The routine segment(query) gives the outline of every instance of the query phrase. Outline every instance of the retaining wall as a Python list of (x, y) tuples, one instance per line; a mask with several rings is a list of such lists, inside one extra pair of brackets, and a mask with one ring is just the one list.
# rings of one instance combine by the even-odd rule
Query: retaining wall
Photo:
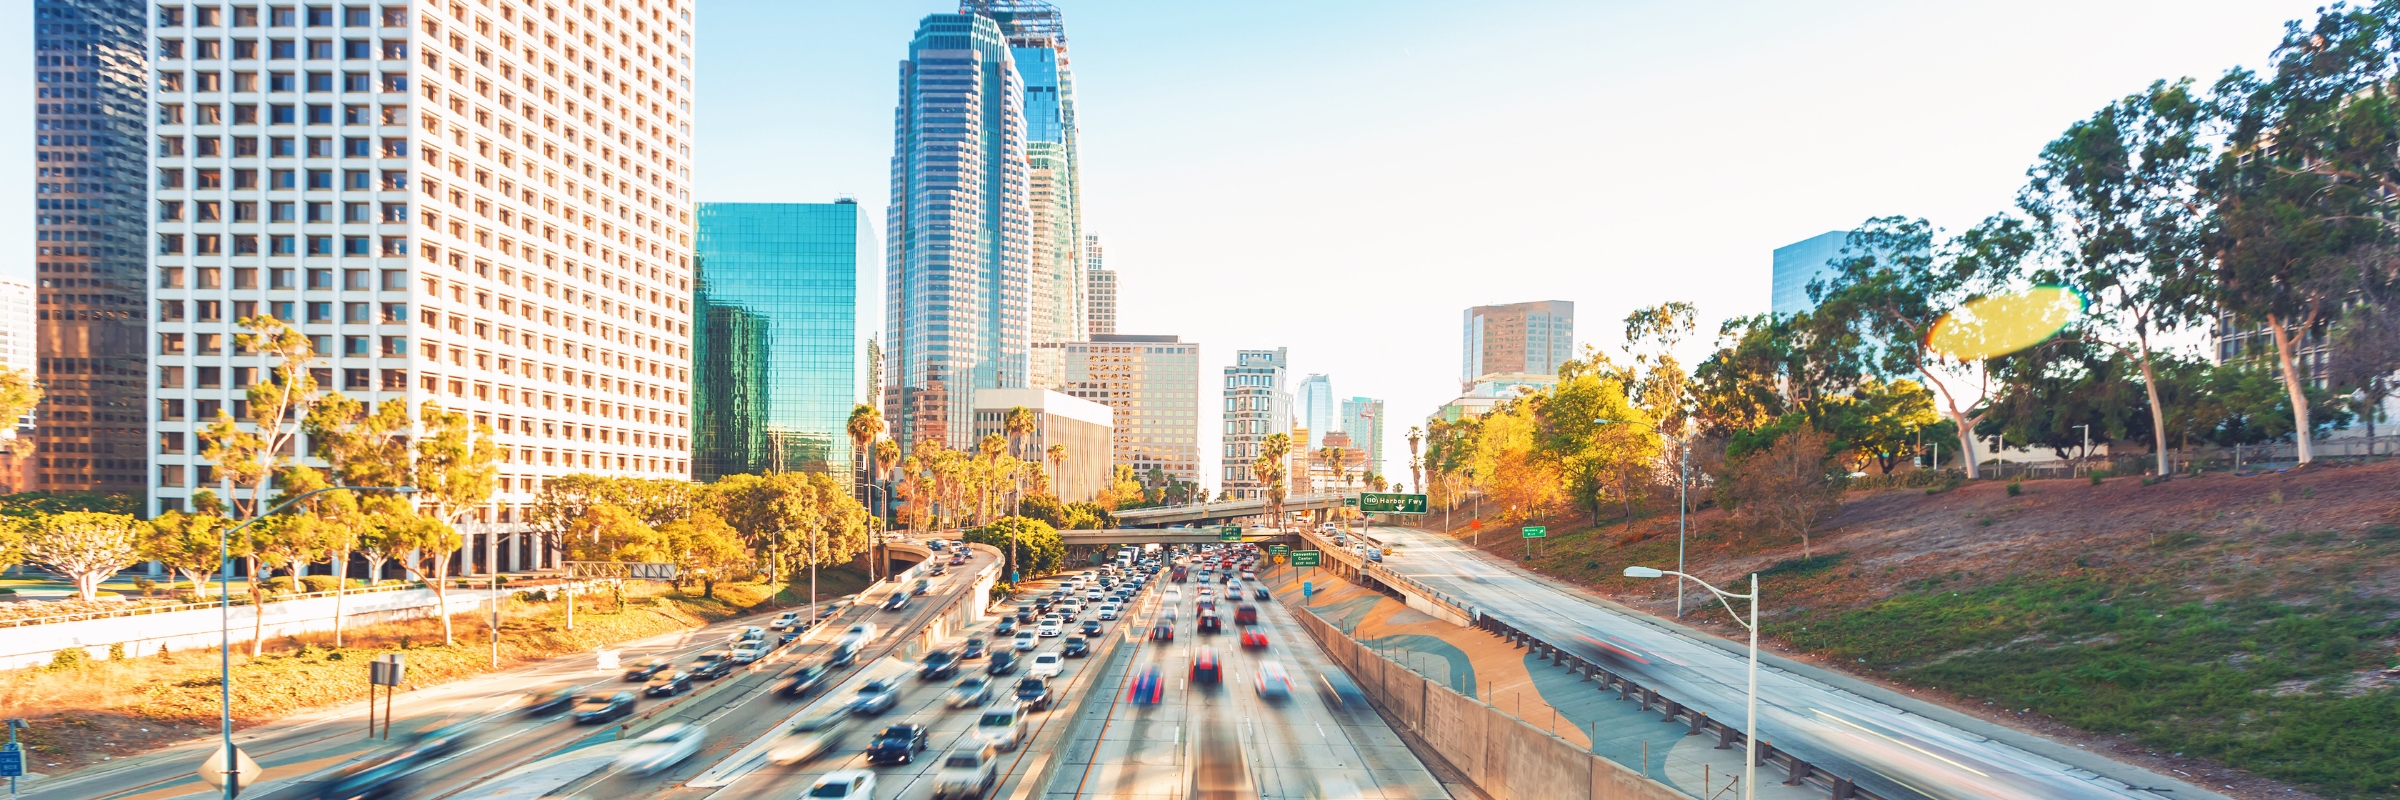
[[(129, 656), (153, 655), (163, 644), (170, 651), (216, 647), (222, 642), (223, 611), (213, 608), (95, 619), (8, 628), (0, 638), (0, 670), (47, 664), (58, 650), (80, 646), (92, 657), (105, 657), (110, 645), (123, 644)], [(333, 630), (335, 597), (314, 597), (266, 603), (263, 607), (236, 606), (231, 609), (229, 626), (232, 643), (250, 642), (255, 612), (264, 608), (263, 635), (268, 638), (301, 633)], [(396, 591), (366, 592), (343, 597), (342, 614), (346, 626), (430, 616), (435, 612), (436, 596), (429, 588)], [(483, 607), (490, 590), (453, 588), (446, 595), (452, 614)]]

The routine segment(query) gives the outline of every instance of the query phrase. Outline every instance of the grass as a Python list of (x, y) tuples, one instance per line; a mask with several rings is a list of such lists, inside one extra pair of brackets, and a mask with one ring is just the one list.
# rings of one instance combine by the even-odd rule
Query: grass
[(2390, 642), (2400, 637), (2400, 605), (2381, 598), (2339, 597), (2317, 605), (2252, 599), (2206, 602), (2170, 586), (2127, 586), (2091, 578), (2045, 580), (2016, 579), (1955, 592), (1934, 588), (1905, 592), (1865, 608), (1824, 611), (1802, 609), (1767, 623), (1768, 632), (1801, 648), (1922, 685), (2014, 709), (2030, 709), (2087, 732), (2128, 735), (2159, 751), (2212, 759), (2262, 776), (2309, 785), (2339, 797), (2400, 797), (2400, 742), (2390, 723), (2400, 717), (2400, 694), (2357, 690), (2351, 682), (2361, 674), (2390, 665)]

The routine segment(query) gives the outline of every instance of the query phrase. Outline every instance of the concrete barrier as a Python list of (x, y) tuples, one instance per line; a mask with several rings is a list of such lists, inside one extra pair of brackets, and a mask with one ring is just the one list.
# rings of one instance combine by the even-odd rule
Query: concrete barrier
[[(10, 628), (0, 639), (0, 670), (47, 664), (58, 650), (81, 646), (92, 657), (106, 657), (108, 646), (122, 643), (129, 656), (153, 655), (162, 646), (171, 651), (217, 647), (222, 640), (221, 626), (229, 629), (233, 644), (250, 642), (256, 612), (263, 607), (263, 636), (268, 638), (333, 629), (335, 597), (327, 596), (265, 603), (264, 607), (232, 606), (228, 625), (224, 610), (213, 607), (163, 613), (101, 618)], [(346, 627), (434, 615), (437, 598), (432, 589), (365, 592), (343, 597), (342, 616)], [(447, 592), (447, 605), (452, 614), (483, 608), (490, 590), (450, 588)]]

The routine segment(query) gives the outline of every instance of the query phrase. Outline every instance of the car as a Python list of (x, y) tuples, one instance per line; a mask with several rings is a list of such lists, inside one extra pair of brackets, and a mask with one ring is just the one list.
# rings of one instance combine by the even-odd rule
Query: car
[(619, 769), (641, 775), (652, 774), (682, 761), (698, 751), (707, 734), (705, 726), (678, 722), (665, 724), (634, 740), (629, 748), (619, 755), (616, 762)]
[(997, 637), (1007, 637), (1012, 635), (1017, 631), (1018, 623), (1014, 617), (1003, 617), (994, 625), (993, 635)]
[(837, 643), (854, 646), (862, 646), (875, 637), (877, 630), (873, 623), (863, 622), (852, 625), (837, 639)]
[(1039, 638), (1052, 638), (1062, 635), (1064, 628), (1063, 620), (1055, 616), (1043, 618), (1037, 629)]
[(987, 707), (979, 717), (976, 726), (976, 738), (986, 744), (1008, 751), (1013, 751), (1022, 743), (1024, 731), (1024, 714), (1022, 709), (1014, 704)]
[(962, 566), (966, 564), (968, 560), (966, 555), (962, 552), (953, 554), (947, 563), (951, 566)]
[(755, 662), (764, 656), (769, 649), (765, 641), (745, 641), (736, 645), (730, 652), (729, 659), (736, 664), (747, 664)]
[(1271, 594), (1264, 586), (1253, 589), (1253, 599), (1259, 601), (1266, 601), (1271, 599)]
[(910, 594), (904, 591), (894, 591), (881, 605), (882, 609), (888, 611), (896, 611), (905, 609), (909, 603)]
[(1241, 628), (1239, 643), (1241, 647), (1248, 649), (1262, 649), (1269, 646), (1268, 638), (1263, 629), (1255, 626)]
[(995, 676), (1011, 674), (1017, 670), (1019, 660), (1013, 651), (996, 651), (991, 654), (987, 668), (987, 673)]
[(1068, 658), (1081, 658), (1087, 656), (1090, 650), (1090, 645), (1088, 640), (1080, 636), (1065, 638), (1060, 651), (1060, 656)]
[(1241, 580), (1248, 582), (1256, 582), (1256, 576), (1254, 572), (1245, 568), (1240, 574)]
[(988, 641), (982, 637), (968, 637), (959, 651), (959, 658), (969, 660), (985, 657), (988, 649)]
[(566, 710), (574, 704), (576, 686), (569, 684), (562, 684), (548, 687), (526, 694), (521, 707), (523, 712), (531, 716), (538, 716), (556, 713)]
[(1031, 651), (1038, 646), (1038, 635), (1036, 631), (1028, 630), (1021, 630), (1016, 632), (1012, 640), (1012, 649), (1019, 652)]
[(871, 681), (861, 686), (853, 698), (846, 706), (847, 710), (855, 716), (876, 716), (891, 710), (896, 704), (898, 697), (897, 685), (887, 679)]
[(926, 680), (939, 680), (957, 676), (959, 670), (956, 654), (946, 650), (936, 650), (926, 654), (920, 662), (919, 673), (920, 678)]
[(928, 574), (934, 576), (940, 576), (945, 574), (946, 570), (945, 564), (938, 561), (931, 562), (928, 570)]
[(996, 782), (999, 759), (993, 748), (987, 745), (979, 746), (960, 746), (944, 756), (940, 770), (936, 773), (932, 797), (936, 800), (976, 800), (985, 796)]
[(1036, 617), (1038, 607), (1030, 603), (1016, 606), (1014, 614), (1006, 619), (1007, 622), (1021, 625), (1032, 624)]
[(885, 728), (874, 737), (866, 749), (867, 760), (871, 764), (900, 764), (913, 763), (915, 753), (922, 751), (927, 748), (929, 733), (924, 725), (912, 723), (898, 723)]
[(1053, 701), (1047, 679), (1035, 677), (1027, 677), (1019, 681), (1014, 688), (1014, 696), (1018, 702), (1033, 711), (1047, 711), (1051, 706)]
[(766, 755), (768, 762), (779, 765), (790, 765), (803, 763), (835, 749), (844, 730), (842, 723), (844, 715), (837, 710), (801, 720), (772, 740)]
[(1027, 668), (1026, 674), (1031, 677), (1041, 677), (1045, 678), (1056, 677), (1063, 671), (1063, 660), (1057, 652), (1036, 654)]
[(1100, 601), (1103, 597), (1103, 593), (1101, 589), (1097, 588), (1091, 588), (1086, 591), (1083, 598), (1088, 601)]
[(798, 611), (786, 611), (770, 622), (767, 627), (773, 630), (785, 630), (800, 625), (802, 614)]
[(697, 679), (716, 679), (728, 674), (735, 664), (729, 651), (713, 651), (697, 657), (688, 670)]
[(944, 694), (944, 703), (951, 708), (965, 708), (979, 706), (990, 699), (991, 687), (984, 676), (971, 675), (960, 679)]
[(1289, 699), (1292, 689), (1290, 678), (1286, 671), (1278, 662), (1261, 662), (1258, 673), (1257, 684), (1257, 691), (1260, 697), (1269, 702), (1281, 702)]
[(1204, 634), (1221, 632), (1221, 620), (1212, 609), (1201, 611), (1196, 618), (1195, 633)]
[(1163, 696), (1163, 681), (1157, 666), (1145, 666), (1128, 685), (1127, 700), (1138, 705), (1157, 705)]
[(1214, 685), (1222, 682), (1223, 666), (1212, 647), (1201, 647), (1193, 656), (1189, 670), (1189, 680), (1195, 685)]
[(646, 682), (660, 673), (672, 670), (672, 661), (665, 659), (650, 659), (634, 663), (622, 675), (624, 682)]
[(1174, 619), (1170, 616), (1161, 616), (1150, 630), (1149, 639), (1153, 641), (1172, 641), (1174, 637)]
[(948, 545), (944, 540), (938, 539), (929, 539), (926, 544), (929, 550), (936, 552), (942, 552), (947, 550)]
[(622, 691), (609, 695), (588, 695), (577, 700), (573, 710), (575, 722), (579, 724), (598, 724), (629, 716), (634, 710), (636, 703), (635, 695), (629, 691)]
[(1114, 602), (1101, 605), (1097, 613), (1097, 619), (1105, 621), (1112, 621), (1118, 619), (1120, 606)]
[(767, 637), (768, 633), (766, 629), (755, 626), (745, 626), (728, 635), (727, 641), (730, 646), (746, 641), (764, 641)]
[(915, 581), (909, 593), (913, 596), (923, 596), (928, 594), (930, 590), (930, 581), (927, 579), (920, 579)]
[(1102, 632), (1103, 628), (1102, 624), (1096, 620), (1088, 620), (1081, 623), (1078, 629), (1080, 633), (1086, 636), (1097, 636)]
[(1367, 699), (1365, 693), (1343, 673), (1337, 670), (1319, 670), (1319, 685), (1321, 694), (1327, 707), (1334, 710), (1363, 709), (1367, 707)]
[(829, 773), (818, 778), (806, 795), (809, 800), (873, 800), (876, 781), (873, 773), (863, 770), (846, 770)]
[(1165, 592), (1163, 596), (1164, 602), (1171, 603), (1178, 603), (1182, 600), (1180, 588), (1170, 587)]
[(645, 688), (644, 695), (652, 697), (671, 697), (692, 689), (692, 677), (690, 673), (679, 671), (664, 674), (652, 679)]
[(776, 691), (784, 697), (803, 698), (825, 688), (830, 670), (825, 664), (812, 664), (800, 667), (785, 675)]
[(858, 650), (856, 646), (849, 644), (836, 644), (826, 663), (826, 666), (836, 668), (847, 667), (854, 663)]

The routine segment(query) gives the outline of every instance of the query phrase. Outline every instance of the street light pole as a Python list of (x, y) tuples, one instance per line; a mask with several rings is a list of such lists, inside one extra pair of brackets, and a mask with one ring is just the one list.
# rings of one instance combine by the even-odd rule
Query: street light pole
[[(1743, 800), (1756, 800), (1757, 730), (1757, 681), (1760, 592), (1757, 573), (1750, 574), (1751, 587), (1749, 594), (1730, 594), (1700, 579), (1678, 571), (1669, 571), (1630, 565), (1622, 573), (1628, 578), (1655, 578), (1674, 574), (1679, 580), (1687, 578), (1709, 590), (1720, 599), (1738, 624), (1744, 624), (1749, 632), (1745, 728), (1745, 770), (1743, 780)], [(1735, 598), (1748, 601), (1749, 620), (1745, 623), (1731, 603)]]
[[(1632, 424), (1642, 424), (1664, 438), (1676, 443), (1679, 453), (1679, 502), (1677, 564), (1678, 574), (1686, 568), (1686, 547), (1688, 524), (1688, 492), (1689, 478), (1688, 447), (1689, 433), (1682, 437), (1670, 435), (1652, 425), (1637, 422)], [(1684, 585), (1679, 577), (1676, 595), (1676, 616), (1679, 620), (1684, 614)], [(1594, 423), (1604, 425), (1617, 421), (1597, 418)]]
[[(410, 494), (417, 490), (412, 487), (377, 487), (333, 486), (309, 491), (280, 503), (220, 534), (220, 605), (221, 615), (220, 673), (221, 733), (225, 756), (223, 789), (226, 800), (234, 800), (239, 791), (238, 756), (233, 744), (230, 711), (230, 540), (251, 525), (314, 495), (337, 490)], [(231, 481), (226, 479), (226, 497), (232, 497)], [(254, 614), (263, 613), (263, 608), (253, 608)]]

